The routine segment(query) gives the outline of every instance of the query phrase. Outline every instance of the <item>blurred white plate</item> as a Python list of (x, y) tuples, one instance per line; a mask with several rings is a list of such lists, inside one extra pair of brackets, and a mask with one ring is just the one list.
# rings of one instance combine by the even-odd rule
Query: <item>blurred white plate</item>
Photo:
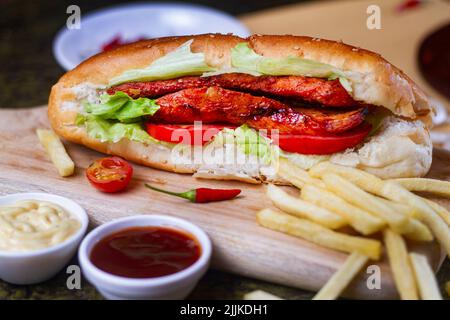
[(87, 58), (101, 51), (102, 46), (118, 36), (127, 41), (132, 41), (142, 38), (154, 38), (166, 36), (173, 36), (208, 33), (231, 33), (245, 37), (250, 34), (249, 30), (241, 23), (232, 16), (217, 10), (202, 6), (176, 3), (140, 3), (134, 4), (121, 5), (103, 9), (84, 15), (81, 7), (81, 29), (69, 29), (65, 26), (60, 30), (53, 42), (53, 53), (59, 64), (66, 70), (70, 70)]
[(436, 113), (432, 114), (432, 116), (433, 124), (436, 126), (442, 124), (443, 124), (449, 121), (448, 114), (447, 110), (444, 105), (440, 100), (430, 97), (429, 97), (431, 104), (434, 108)]

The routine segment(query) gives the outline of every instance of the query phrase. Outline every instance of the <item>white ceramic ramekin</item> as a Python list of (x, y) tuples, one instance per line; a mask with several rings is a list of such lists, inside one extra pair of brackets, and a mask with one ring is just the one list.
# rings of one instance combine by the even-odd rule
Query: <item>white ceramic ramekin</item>
[[(191, 292), (199, 280), (208, 269), (212, 251), (212, 247), (211, 242), (205, 232), (195, 225), (185, 220), (168, 216), (158, 215), (139, 215), (112, 221), (104, 224), (91, 231), (85, 238), (80, 246), (78, 254), (80, 264), (84, 275), (100, 292), (106, 299), (149, 299), (153, 300), (170, 299), (183, 299)], [(157, 226), (174, 228), (189, 233), (198, 240), (201, 247), (201, 254), (198, 260), (193, 264), (187, 268), (176, 273), (166, 276), (151, 278), (130, 278), (118, 276), (103, 271), (95, 266), (90, 259), (90, 255), (93, 248), (101, 239), (113, 233), (126, 228), (144, 226)]]
[(80, 229), (68, 239), (62, 243), (48, 248), (24, 252), (0, 251), (0, 278), (8, 282), (15, 284), (32, 284), (44, 281), (52, 277), (62, 269), (70, 260), (76, 252), (77, 248), (87, 229), (89, 220), (85, 210), (79, 205), (73, 201), (67, 198), (51, 194), (43, 193), (20, 193), (3, 196), (0, 196), (0, 206), (11, 204), (23, 200), (35, 200), (46, 201), (57, 204), (68, 212), (80, 221), (81, 225)]

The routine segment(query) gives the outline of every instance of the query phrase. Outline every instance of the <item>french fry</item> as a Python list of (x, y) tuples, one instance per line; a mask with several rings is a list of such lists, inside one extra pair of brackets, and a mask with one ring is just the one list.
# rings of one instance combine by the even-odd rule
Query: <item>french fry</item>
[(268, 185), (266, 194), (276, 207), (287, 213), (294, 215), (301, 218), (305, 218), (329, 228), (334, 229), (339, 228), (347, 224), (347, 221), (339, 215), (331, 212), (325, 209), (292, 196), (288, 194), (279, 187), (272, 185)]
[(378, 194), (374, 191), (377, 191), (384, 182), (379, 178), (367, 172), (357, 169), (350, 167), (343, 166), (332, 164), (328, 162), (321, 162), (312, 167), (308, 172), (312, 176), (317, 178), (321, 178), (325, 174), (329, 173), (333, 173), (338, 175), (358, 186), (362, 189), (373, 194)]
[(349, 222), (350, 225), (356, 230), (365, 235), (371, 234), (380, 230), (385, 226), (385, 221), (357, 207), (350, 204), (329, 191), (312, 185), (305, 185), (301, 191), (301, 198), (306, 201), (327, 209), (340, 215)]
[(401, 178), (397, 179), (390, 180), (399, 184), (406, 189), (410, 191), (423, 192), (427, 192), (432, 193), (437, 195), (449, 197), (450, 195), (450, 182), (446, 181), (436, 180), (438, 179), (420, 178)]
[(277, 174), (282, 178), (289, 182), (293, 185), (299, 189), (300, 189), (305, 185), (305, 181), (298, 178), (294, 175), (293, 174), (286, 171), (280, 167), (278, 170)]
[(381, 197), (375, 196), (377, 199), (392, 207), (396, 211), (401, 213), (406, 216), (413, 218), (417, 218), (416, 211), (414, 208), (405, 204), (392, 201)]
[(257, 220), (259, 224), (265, 227), (291, 235), (302, 238), (306, 240), (325, 247), (337, 250), (351, 253), (356, 251), (375, 260), (379, 259), (381, 251), (381, 244), (379, 240), (368, 239), (336, 232), (316, 223), (303, 219), (291, 216), (287, 214), (268, 209), (263, 209), (257, 213)]
[(433, 272), (428, 262), (426, 257), (420, 254), (414, 253), (409, 254), (413, 268), (420, 295), (423, 300), (443, 300), (436, 280)]
[(260, 290), (256, 290), (254, 291), (253, 291), (244, 295), (244, 300), (283, 300), (283, 299), (279, 297), (264, 291)]
[(45, 129), (37, 129), (36, 132), (41, 144), (42, 144), (50, 158), (53, 163), (62, 177), (66, 177), (72, 175), (74, 172), (75, 167), (74, 163), (67, 153), (61, 141), (57, 135), (53, 131)]
[(409, 219), (409, 231), (404, 232), (402, 235), (411, 240), (420, 241), (424, 241), (428, 242), (433, 240), (434, 238), (432, 233), (429, 228), (425, 224), (418, 220), (413, 218)]
[(402, 300), (416, 300), (419, 298), (413, 270), (409, 258), (406, 244), (402, 237), (390, 229), (386, 229), (383, 233), (384, 241), (387, 251), (391, 268), (396, 286)]
[(406, 203), (416, 209), (419, 219), (425, 223), (431, 230), (448, 255), (450, 256), (450, 231), (449, 227), (441, 217), (420, 197), (405, 189), (396, 183), (390, 182), (386, 182), (380, 191), (380, 195), (397, 202)]
[[(425, 223), (430, 229), (439, 242), (444, 248), (448, 256), (450, 256), (450, 231), (449, 227), (440, 217), (423, 199), (404, 188), (396, 182), (388, 181), (384, 181), (374, 175), (358, 169), (330, 164), (329, 162), (323, 162), (316, 165), (309, 170), (310, 174), (315, 177), (320, 177), (328, 172), (333, 172), (355, 184), (365, 191), (369, 192), (396, 202), (406, 204), (414, 208), (419, 219)], [(399, 230), (393, 228), (396, 232)]]
[(307, 184), (312, 184), (324, 187), (322, 180), (314, 178), (309, 175), (308, 172), (300, 168), (288, 160), (286, 159), (280, 158), (279, 162), (278, 175), (284, 179), (290, 182), (295, 186), (300, 189)]
[(405, 232), (408, 224), (407, 217), (394, 211), (390, 207), (379, 201), (370, 194), (361, 189), (352, 183), (337, 175), (331, 173), (327, 173), (322, 176), (322, 178), (327, 188), (348, 202), (376, 216), (385, 221), (391, 228), (400, 233)]
[(445, 208), (433, 201), (423, 198), (423, 199), (439, 216), (445, 221), (448, 226), (450, 226), (450, 212)]
[(421, 241), (433, 241), (433, 236), (429, 228), (424, 224), (420, 221), (414, 218), (415, 214), (413, 208), (407, 205), (399, 203), (394, 202), (383, 198), (374, 196), (380, 201), (393, 208), (396, 212), (400, 212), (406, 216), (410, 217), (409, 222), (409, 231), (404, 232), (403, 235), (407, 238), (412, 240)]
[(344, 263), (333, 275), (321, 289), (314, 297), (313, 300), (333, 300), (337, 298), (341, 293), (349, 284), (351, 281), (360, 271), (368, 261), (370, 259), (368, 257), (356, 252), (350, 254)]

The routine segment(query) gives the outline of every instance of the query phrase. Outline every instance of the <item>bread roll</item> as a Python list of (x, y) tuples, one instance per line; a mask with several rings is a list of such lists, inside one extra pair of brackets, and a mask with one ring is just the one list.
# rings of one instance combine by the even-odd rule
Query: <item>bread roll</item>
[(51, 125), (57, 134), (68, 140), (104, 153), (116, 155), (141, 164), (173, 172), (194, 173), (199, 177), (223, 179), (234, 179), (250, 182), (273, 181), (282, 183), (270, 167), (244, 163), (227, 166), (219, 163), (205, 165), (185, 162), (178, 156), (174, 156), (172, 148), (159, 144), (145, 144), (124, 139), (116, 143), (104, 142), (89, 137), (85, 129), (74, 124), (76, 116), (82, 109), (81, 101), (86, 100), (96, 102), (98, 98), (98, 90), (104, 90), (111, 78), (121, 75), (125, 70), (147, 67), (155, 60), (175, 49), (190, 39), (194, 40), (191, 46), (192, 52), (203, 52), (208, 64), (217, 68), (226, 68), (231, 66), (230, 57), (231, 49), (241, 42), (247, 42), (258, 54), (269, 57), (297, 56), (332, 65), (346, 72), (351, 83), (352, 89), (351, 94), (355, 100), (385, 108), (391, 111), (393, 115), (383, 126), (379, 133), (371, 138), (363, 145), (331, 156), (331, 161), (364, 169), (385, 178), (420, 176), (426, 174), (431, 164), (431, 152), (432, 148), (427, 128), (430, 118), (431, 106), (424, 92), (400, 70), (375, 53), (338, 42), (307, 37), (291, 36), (265, 36), (255, 35), (245, 39), (229, 35), (208, 34), (195, 36), (172, 37), (141, 41), (99, 54), (87, 60), (71, 71), (65, 74), (53, 87), (50, 95), (48, 113)]

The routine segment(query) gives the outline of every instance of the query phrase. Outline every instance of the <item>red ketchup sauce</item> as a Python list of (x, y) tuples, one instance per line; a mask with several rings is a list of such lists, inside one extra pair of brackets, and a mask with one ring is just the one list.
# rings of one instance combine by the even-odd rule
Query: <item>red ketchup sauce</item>
[(114, 275), (131, 278), (150, 278), (168, 275), (178, 272), (192, 265), (199, 259), (201, 252), (201, 248), (197, 240), (190, 235), (181, 231), (175, 229), (162, 227), (131, 227), (119, 231), (109, 235), (98, 242), (91, 251), (90, 259), (97, 268)]

